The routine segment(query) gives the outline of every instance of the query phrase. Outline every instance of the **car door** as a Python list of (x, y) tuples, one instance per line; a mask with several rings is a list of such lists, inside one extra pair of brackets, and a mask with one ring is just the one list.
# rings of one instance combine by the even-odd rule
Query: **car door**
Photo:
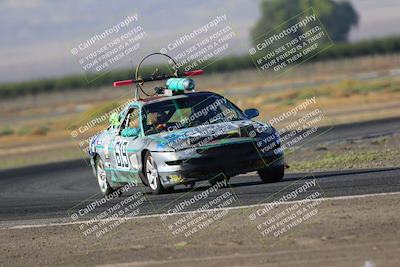
[[(141, 124), (139, 119), (140, 109), (137, 107), (130, 107), (125, 114), (120, 127), (116, 130), (115, 135), (109, 147), (111, 157), (111, 168), (113, 175), (114, 181), (121, 183), (136, 181), (138, 181), (139, 164), (138, 163), (138, 153), (140, 153), (142, 145)], [(140, 130), (140, 134), (135, 136), (124, 136), (123, 133), (124, 129), (133, 128), (134, 121), (138, 121), (136, 125)]]

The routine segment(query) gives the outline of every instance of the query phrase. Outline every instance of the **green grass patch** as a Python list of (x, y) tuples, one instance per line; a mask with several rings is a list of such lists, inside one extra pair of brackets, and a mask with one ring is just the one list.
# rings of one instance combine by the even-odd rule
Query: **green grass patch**
[(9, 127), (5, 127), (1, 129), (0, 132), (0, 136), (3, 136), (10, 135), (14, 134), (14, 130), (11, 128)]
[(325, 154), (319, 155), (314, 160), (310, 160), (298, 161), (290, 162), (290, 170), (293, 171), (307, 172), (325, 170), (333, 170), (359, 168), (372, 167), (375, 165), (372, 163), (380, 163), (392, 160), (396, 155), (395, 151), (388, 150), (384, 151), (370, 150), (364, 151), (349, 151), (342, 153), (336, 152), (334, 153), (330, 152)]
[(293, 105), (301, 102), (314, 96), (321, 97), (330, 97), (334, 98), (341, 97), (346, 97), (358, 95), (365, 95), (384, 92), (400, 92), (400, 79), (394, 79), (389, 81), (387, 80), (364, 81), (346, 80), (338, 83), (306, 88), (297, 90), (289, 90), (282, 92), (266, 94), (264, 103), (267, 104), (271, 103), (283, 106)]

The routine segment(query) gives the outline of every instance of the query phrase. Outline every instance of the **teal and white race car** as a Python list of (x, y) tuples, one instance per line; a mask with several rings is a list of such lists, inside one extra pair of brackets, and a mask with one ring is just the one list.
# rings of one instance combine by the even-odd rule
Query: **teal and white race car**
[[(284, 175), (284, 158), (279, 135), (273, 127), (268, 124), (252, 120), (260, 114), (256, 109), (241, 110), (227, 99), (213, 92), (193, 92), (194, 82), (190, 78), (168, 78), (165, 88), (156, 88), (156, 95), (131, 102), (121, 113), (111, 115), (109, 127), (91, 139), (89, 150), (90, 161), (102, 192), (106, 195), (129, 183), (141, 183), (149, 187), (152, 193), (158, 194), (172, 191), (174, 187), (181, 184), (193, 186), (196, 181), (208, 180), (213, 184), (230, 178), (236, 175), (253, 171), (257, 171), (263, 183), (280, 181)], [(116, 85), (133, 83), (137, 81), (124, 81)]]

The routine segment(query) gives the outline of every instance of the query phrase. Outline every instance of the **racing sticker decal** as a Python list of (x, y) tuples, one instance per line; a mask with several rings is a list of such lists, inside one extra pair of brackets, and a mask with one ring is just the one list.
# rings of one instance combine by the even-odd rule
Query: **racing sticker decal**
[(115, 157), (117, 168), (124, 170), (129, 170), (129, 161), (128, 157), (127, 148), (129, 143), (128, 141), (124, 141), (120, 140), (122, 141), (116, 141), (114, 148)]

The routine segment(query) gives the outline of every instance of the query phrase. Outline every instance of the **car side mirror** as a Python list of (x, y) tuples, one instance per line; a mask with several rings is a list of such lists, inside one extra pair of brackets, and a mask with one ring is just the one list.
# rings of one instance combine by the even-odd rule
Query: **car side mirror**
[(259, 116), (259, 111), (257, 109), (253, 108), (249, 109), (246, 109), (244, 112), (245, 116), (250, 119)]
[(126, 137), (135, 137), (139, 136), (140, 132), (140, 129), (138, 128), (126, 128), (122, 130), (121, 135), (121, 136)]

